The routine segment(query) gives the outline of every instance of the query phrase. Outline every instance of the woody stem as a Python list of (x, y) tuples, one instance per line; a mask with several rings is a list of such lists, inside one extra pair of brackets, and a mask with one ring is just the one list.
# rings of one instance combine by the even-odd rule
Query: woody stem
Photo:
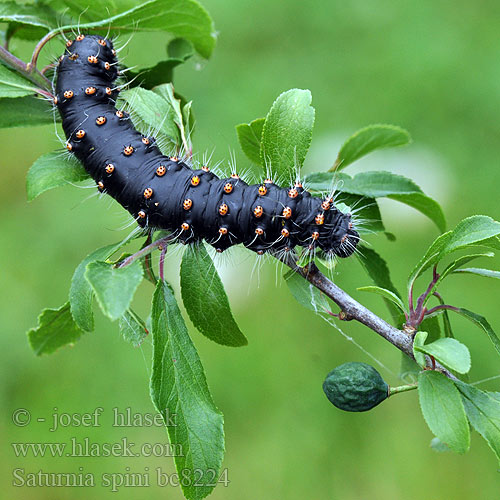
[[(413, 337), (405, 332), (394, 327), (358, 302), (322, 274), (314, 263), (310, 263), (304, 267), (297, 266), (296, 262), (289, 259), (283, 258), (282, 261), (336, 303), (344, 313), (366, 326), (377, 333), (412, 359), (414, 359), (413, 350)], [(440, 364), (436, 362), (436, 368), (450, 378), (457, 378)]]
[(15, 56), (4, 47), (0, 45), (0, 60), (4, 62), (8, 66), (29, 80), (38, 87), (32, 90), (46, 96), (51, 96), (52, 85), (50, 81), (36, 69)]

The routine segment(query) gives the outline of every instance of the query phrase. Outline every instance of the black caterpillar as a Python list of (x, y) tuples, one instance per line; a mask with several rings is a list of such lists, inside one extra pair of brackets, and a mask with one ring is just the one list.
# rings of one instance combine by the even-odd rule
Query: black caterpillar
[(267, 178), (262, 184), (248, 185), (235, 174), (221, 180), (206, 167), (194, 170), (177, 158), (162, 155), (153, 138), (145, 137), (136, 131), (128, 115), (114, 107), (118, 91), (113, 84), (118, 76), (116, 54), (111, 41), (95, 35), (81, 35), (67, 42), (65, 54), (58, 61), (55, 101), (60, 113), (69, 151), (74, 153), (97, 184), (100, 191), (108, 193), (133, 215), (141, 226), (177, 232), (179, 241), (186, 243), (204, 239), (220, 252), (239, 243), (260, 254), (267, 251), (290, 250), (299, 244), (312, 250), (319, 248), (331, 256), (347, 257), (354, 252), (360, 236), (353, 228), (350, 214), (344, 214), (335, 207), (331, 198), (323, 199), (315, 198), (298, 183), (290, 188), (280, 188)]

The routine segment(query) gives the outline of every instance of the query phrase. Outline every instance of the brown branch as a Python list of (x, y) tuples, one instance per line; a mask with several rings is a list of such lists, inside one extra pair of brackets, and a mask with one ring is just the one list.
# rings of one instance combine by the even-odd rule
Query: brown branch
[(40, 88), (34, 90), (46, 96), (48, 90), (50, 96), (52, 89), (52, 84), (46, 77), (33, 67), (16, 57), (2, 46), (0, 46), (0, 60), (20, 74), (32, 82)]
[[(344, 313), (371, 329), (400, 350), (414, 360), (413, 349), (413, 336), (405, 332), (394, 327), (365, 307), (332, 282), (324, 275), (320, 271), (314, 263), (310, 263), (304, 267), (300, 267), (294, 262), (283, 259), (282, 261), (337, 304)], [(450, 378), (455, 379), (457, 378), (437, 362), (435, 364), (436, 368)]]
[(399, 349), (412, 357), (412, 348), (413, 342), (411, 336), (394, 327), (376, 315), (350, 296), (321, 273), (314, 263), (310, 263), (306, 267), (302, 268), (292, 265), (291, 267), (314, 286), (323, 292), (339, 306), (341, 310), (380, 335)]

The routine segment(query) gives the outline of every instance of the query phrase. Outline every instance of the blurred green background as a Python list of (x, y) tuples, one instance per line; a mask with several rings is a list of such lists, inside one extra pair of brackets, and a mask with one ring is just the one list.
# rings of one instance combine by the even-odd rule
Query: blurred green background
[[(235, 2), (204, 0), (220, 34), (212, 60), (190, 62), (176, 72), (176, 90), (193, 100), (197, 126), (194, 138), (196, 151), (215, 150), (214, 159), (227, 159), (233, 149), (241, 169), (249, 166), (237, 143), (234, 126), (264, 115), (280, 92), (295, 87), (311, 89), (317, 120), (306, 171), (329, 168), (343, 139), (365, 125), (378, 122), (398, 124), (410, 130), (415, 143), (405, 149), (375, 153), (349, 170), (384, 168), (410, 176), (443, 205), (450, 228), (463, 218), (476, 213), (500, 218), (498, 190), (500, 178), (500, 59), (498, 55), (500, 8), (499, 2), (384, 1), (322, 2), (243, 0)], [(416, 498), (497, 499), (500, 491), (499, 465), (483, 440), (474, 433), (471, 451), (464, 456), (434, 453), (428, 445), (432, 437), (420, 413), (416, 392), (399, 395), (366, 414), (347, 414), (331, 406), (320, 388), (327, 371), (348, 360), (374, 362), (332, 327), (299, 306), (290, 295), (274, 263), (263, 266), (259, 279), (253, 270), (255, 257), (239, 250), (219, 264), (237, 320), (249, 339), (249, 347), (233, 349), (212, 344), (191, 327), (216, 403), (226, 416), (226, 466), (231, 486), (219, 486), (211, 496), (215, 499), (359, 499)], [(5, 498), (63, 499), (70, 498), (182, 498), (179, 488), (121, 488), (116, 494), (100, 486), (90, 489), (12, 488), (12, 468), (36, 471), (111, 473), (143, 472), (148, 468), (153, 484), (156, 467), (173, 472), (171, 458), (16, 458), (10, 442), (67, 442), (71, 437), (113, 443), (125, 436), (136, 444), (166, 442), (164, 428), (112, 428), (112, 407), (131, 407), (134, 412), (153, 412), (148, 392), (151, 350), (150, 339), (136, 350), (119, 338), (118, 329), (97, 313), (96, 330), (73, 347), (39, 359), (30, 351), (25, 334), (43, 307), (57, 307), (66, 301), (73, 268), (93, 249), (119, 240), (126, 232), (117, 230), (128, 220), (123, 210), (108, 199), (86, 198), (95, 191), (70, 187), (49, 192), (28, 205), (24, 185), (27, 169), (38, 156), (59, 147), (52, 127), (0, 130), (1, 156), (1, 321), (2, 378), (0, 383), (3, 414), (1, 431)], [(393, 243), (380, 234), (367, 239), (389, 261), (395, 283), (403, 291), (407, 274), (437, 234), (436, 228), (420, 214), (391, 201), (382, 207), (388, 229), (398, 237)], [(466, 275), (449, 278), (442, 291), (447, 302), (485, 315), (499, 332), (499, 282)], [(499, 374), (499, 359), (485, 335), (459, 316), (451, 318), (458, 338), (471, 348), (474, 381)], [(390, 369), (380, 371), (389, 384), (398, 385), (399, 352), (366, 328), (351, 322), (339, 327)], [(356, 292), (356, 288), (370, 283), (354, 258), (341, 262), (334, 280), (369, 307), (388, 317), (379, 298)], [(126, 65), (156, 61), (164, 53), (165, 37), (134, 35), (126, 55)], [(97, 407), (105, 408), (100, 427), (49, 430), (54, 407), (60, 412), (91, 412)], [(136, 309), (147, 317), (152, 287), (144, 283), (136, 297)], [(22, 429), (10, 423), (13, 410), (22, 407), (32, 412), (32, 423)], [(168, 259), (167, 277), (177, 288), (179, 251)], [(33, 46), (26, 43), (13, 46), (26, 58)], [(481, 384), (482, 389), (499, 390), (499, 379)], [(63, 48), (58, 41), (45, 54), (56, 56)], [(498, 258), (482, 264), (498, 269)]]

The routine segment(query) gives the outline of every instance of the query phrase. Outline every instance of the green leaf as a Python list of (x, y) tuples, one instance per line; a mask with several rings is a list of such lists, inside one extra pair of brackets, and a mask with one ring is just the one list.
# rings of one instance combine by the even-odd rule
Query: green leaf
[(356, 290), (361, 291), (374, 293), (380, 295), (389, 300), (393, 303), (404, 313), (405, 311), (405, 307), (402, 301), (396, 294), (391, 291), (381, 287), (375, 286), (367, 286), (363, 287), (358, 287)]
[(470, 353), (467, 347), (455, 339), (451, 338), (441, 338), (431, 343), (417, 346), (414, 345), (414, 350), (421, 352), (433, 357), (449, 369), (462, 374), (469, 372), (471, 367), (471, 360)]
[[(376, 198), (381, 197), (387, 197), (391, 195), (407, 195), (415, 193), (422, 193), (422, 189), (409, 178), (386, 171), (369, 171), (356, 174), (353, 178), (344, 173), (340, 174), (342, 185), (338, 188), (345, 192)], [(333, 176), (332, 172), (323, 174)]]
[[(408, 289), (412, 286), (415, 280), (427, 269), (452, 252), (473, 246), (481, 245), (485, 242), (489, 242), (493, 236), (500, 233), (500, 223), (486, 216), (476, 215), (463, 220), (454, 229), (439, 236), (431, 245), (410, 274), (408, 281)], [(464, 256), (465, 262), (467, 258), (476, 256)]]
[(270, 166), (274, 176), (285, 178), (287, 183), (291, 178), (296, 178), (296, 169), (302, 167), (303, 163), (311, 142), (315, 115), (315, 110), (311, 105), (312, 97), (309, 90), (292, 89), (281, 94), (275, 101), (266, 117), (262, 132), (262, 140), (260, 153), (262, 164)]
[(87, 256), (76, 268), (72, 278), (69, 296), (71, 307), (71, 312), (76, 323), (82, 330), (91, 331), (94, 329), (94, 323), (92, 309), (93, 292), (89, 282), (85, 278), (85, 273), (88, 263), (107, 259), (115, 251), (116, 245), (110, 245), (96, 250)]
[(187, 61), (193, 54), (193, 48), (190, 42), (181, 38), (177, 38), (169, 42), (167, 47), (168, 59), (160, 62), (152, 67), (144, 68), (136, 72), (128, 72), (128, 80), (131, 81), (137, 78), (141, 87), (145, 89), (151, 89), (156, 86), (173, 81), (173, 72), (174, 68)]
[(491, 397), (500, 402), (500, 392), (491, 392), (489, 391), (485, 393), (487, 394)]
[(192, 109), (192, 101), (187, 102), (184, 98), (181, 97), (182, 113), (182, 122), (187, 132), (188, 137), (192, 136), (195, 126), (195, 122), (194, 115)]
[(49, 354), (66, 345), (72, 345), (81, 337), (84, 332), (80, 330), (73, 320), (70, 310), (69, 301), (58, 309), (44, 309), (38, 318), (38, 324), (37, 328), (31, 329), (28, 333), (29, 342), (36, 355)]
[(422, 193), (410, 193), (412, 194), (400, 195), (395, 194), (387, 196), (387, 198), (403, 203), (417, 210), (434, 222), (440, 231), (442, 232), (446, 230), (446, 222), (444, 214), (439, 203)]
[(463, 220), (452, 230), (441, 235), (433, 242), (419, 262), (411, 272), (408, 282), (409, 288), (417, 278), (427, 269), (449, 254), (455, 251), (474, 246), (488, 246), (494, 237), (500, 233), (500, 223), (487, 216), (480, 215), (476, 215)]
[(439, 259), (455, 251), (472, 246), (480, 245), (482, 241), (487, 240), (499, 234), (500, 234), (500, 222), (496, 221), (490, 217), (482, 215), (475, 215), (461, 221), (450, 234), (439, 254)]
[(89, 282), (85, 278), (85, 273), (87, 265), (91, 262), (106, 260), (118, 250), (129, 242), (134, 236), (129, 236), (118, 243), (106, 246), (96, 250), (88, 255), (76, 268), (72, 278), (69, 295), (71, 307), (71, 312), (76, 323), (82, 330), (91, 331), (94, 329), (94, 323), (92, 309), (93, 292)]
[[(216, 35), (212, 19), (206, 10), (196, 0), (150, 0), (127, 10), (103, 19), (102, 15), (104, 10), (99, 2), (89, 2), (90, 8), (86, 10), (84, 5), (80, 1), (72, 12), (79, 21), (69, 25), (63, 26), (59, 30), (75, 29), (80, 30), (102, 26), (109, 27), (111, 33), (117, 33), (157, 31), (167, 32), (190, 41), (198, 53), (205, 58), (209, 58), (215, 46)], [(117, 12), (115, 7), (111, 12)], [(84, 22), (88, 20), (92, 22)]]
[[(172, 291), (167, 283), (159, 281), (153, 298), (152, 313), (153, 361), (151, 380), (151, 397), (158, 411), (163, 415), (171, 445), (182, 447), (182, 453), (176, 454), (175, 459), (176, 468), (180, 477), (187, 477), (191, 486), (186, 486), (187, 481), (180, 481), (186, 498), (198, 500), (207, 496), (213, 489), (216, 483), (213, 476), (218, 477), (224, 453), (223, 417), (214, 404), (206, 380), (204, 371), (196, 349), (191, 340)], [(174, 425), (169, 425), (171, 417), (174, 421)]]
[[(36, 41), (43, 37), (49, 30), (55, 30), (59, 26), (71, 22), (71, 18), (67, 16), (67, 12), (66, 8), (63, 12), (56, 12), (50, 5), (44, 5), (40, 2), (15, 2), (2, 0), (0, 3), (0, 22), (8, 23), (7, 38), (20, 38), (24, 40), (29, 40)], [(76, 18), (83, 11), (81, 6), (76, 15)], [(55, 9), (61, 6), (55, 5)]]
[(459, 222), (453, 231), (449, 232), (449, 236), (444, 240), (439, 252), (436, 257), (436, 261), (440, 260), (451, 253), (468, 247), (480, 245), (483, 241), (487, 241), (498, 234), (500, 234), (500, 223), (490, 217), (483, 215), (474, 215)]
[(57, 27), (58, 14), (48, 6), (42, 5), (30, 5), (12, 1), (2, 2), (0, 4), (0, 22), (11, 22), (19, 24), (26, 24), (42, 28), (46, 31)]
[(447, 310), (443, 310), (443, 315), (442, 313), (443, 319), (443, 325), (445, 336), (445, 337), (449, 338), (453, 338), (455, 337), (452, 330), (451, 323), (449, 319), (449, 315)]
[(31, 95), (35, 94), (37, 88), (35, 84), (12, 71), (2, 64), (0, 64), (0, 97), (14, 98)]
[(331, 191), (334, 186), (338, 191), (376, 198), (377, 197), (384, 197), (395, 194), (399, 194), (403, 195), (415, 193), (422, 193), (421, 188), (410, 179), (403, 176), (384, 171), (370, 171), (366, 172), (362, 172), (352, 177), (343, 172), (315, 172), (308, 175), (306, 179), (308, 189), (318, 191)]
[(295, 271), (291, 270), (284, 275), (284, 278), (289, 289), (295, 299), (304, 307), (317, 313), (324, 313), (330, 309), (329, 305), (324, 295), (315, 287)]
[(457, 380), (455, 383), (462, 396), (465, 409), (468, 418), (475, 430), (481, 434), (500, 461), (500, 400), (492, 393), (482, 391), (470, 385)]
[(408, 178), (385, 171), (370, 171), (360, 173), (352, 177), (344, 173), (330, 172), (321, 172), (308, 175), (306, 179), (308, 187), (321, 191), (328, 191), (336, 181), (338, 185), (338, 191), (374, 198), (385, 197), (408, 205), (424, 214), (434, 222), (441, 231), (445, 230), (446, 223), (442, 209), (437, 202), (424, 194), (418, 185)]
[(420, 328), (429, 333), (426, 339), (429, 343), (433, 342), (441, 337), (441, 330), (438, 318), (436, 317), (427, 317), (420, 323)]
[(169, 57), (173, 60), (179, 60), (183, 62), (190, 58), (194, 55), (194, 51), (191, 42), (183, 38), (175, 38), (168, 43), (167, 48), (167, 53)]
[(180, 274), (182, 296), (184, 305), (192, 322), (201, 333), (218, 344), (235, 347), (247, 345), (248, 341), (240, 330), (232, 315), (227, 296), (222, 283), (215, 267), (203, 244), (187, 246), (182, 259)]
[(439, 253), (445, 245), (453, 231), (449, 231), (437, 237), (430, 246), (424, 255), (417, 264), (412, 271), (408, 279), (408, 289), (410, 289), (416, 279), (426, 270), (431, 266), (437, 262)]
[(183, 60), (175, 59), (166, 59), (168, 60), (161, 61), (154, 66), (142, 69), (139, 71), (133, 72), (129, 72), (128, 77), (128, 81), (132, 82), (132, 80), (136, 79), (141, 88), (150, 90), (157, 86), (165, 83), (169, 83), (173, 81), (173, 72), (174, 68), (183, 63)]
[(191, 145), (188, 123), (185, 123), (181, 107), (181, 101), (174, 93), (174, 88), (172, 84), (166, 84), (155, 87), (154, 92), (163, 97), (163, 99), (169, 103), (174, 112), (173, 120), (178, 129), (178, 133), (180, 134), (181, 142), (184, 147), (189, 149)]
[(329, 172), (314, 172), (305, 176), (305, 180), (308, 190), (318, 192), (320, 193), (336, 191), (341, 192), (345, 181), (349, 182), (353, 178), (342, 172), (333, 173)]
[(425, 368), (426, 366), (426, 361), (425, 357), (417, 348), (424, 345), (426, 338), (427, 340), (428, 332), (422, 331), (417, 331), (414, 337), (413, 348), (413, 352), (415, 360), (420, 367)]
[(57, 121), (61, 121), (57, 113), (54, 115), (51, 105), (46, 101), (42, 99), (37, 99), (31, 96), (11, 98), (4, 98), (0, 99), (0, 128), (4, 128), (23, 127), (50, 124), (54, 124), (54, 117)]
[(24, 40), (37, 41), (41, 39), (46, 33), (46, 28), (44, 28), (32, 25), (13, 22), (9, 22), (7, 26), (7, 30), (4, 32), (3, 39), (19, 39)]
[(495, 250), (500, 250), (500, 237), (496, 236), (489, 238), (481, 242), (481, 246), (483, 246), (491, 248)]
[(111, 264), (104, 262), (97, 261), (88, 263), (85, 274), (85, 277), (89, 282), (97, 298), (99, 304), (103, 313), (112, 320), (119, 319), (129, 307), (132, 300), (133, 296), (143, 277), (143, 270), (140, 262), (136, 261), (122, 268), (116, 268)]
[(154, 92), (140, 87), (135, 87), (120, 93), (120, 98), (126, 102), (132, 114), (132, 118), (137, 118), (141, 121), (134, 124), (139, 128), (157, 130), (159, 134), (166, 136), (175, 145), (179, 143), (179, 135), (177, 127), (175, 123), (175, 112), (168, 100)]
[(119, 320), (119, 326), (120, 332), (124, 339), (135, 347), (139, 346), (147, 335), (148, 331), (144, 322), (133, 310), (128, 309)]
[(461, 257), (457, 259), (453, 262), (448, 265), (442, 273), (440, 273), (439, 277), (434, 285), (431, 289), (424, 301), (424, 306), (433, 295), (434, 291), (436, 291), (444, 279), (450, 274), (456, 272), (457, 269), (469, 262), (475, 259), (482, 257), (491, 257), (495, 255), (489, 251), (488, 253), (484, 253), (467, 255)]
[(442, 374), (436, 371), (427, 370), (420, 373), (418, 377), (418, 388), (420, 404), (424, 418), (431, 431), (454, 452), (464, 453), (468, 450), (470, 443), (470, 436), (469, 427), (460, 394), (452, 381)]
[(473, 312), (463, 308), (459, 308), (451, 310), (462, 315), (471, 321), (483, 330), (489, 337), (498, 353), (500, 354), (500, 340), (485, 317)]
[(500, 271), (496, 271), (488, 269), (480, 268), (462, 268), (464, 269), (459, 269), (452, 271), (452, 272), (456, 274), (459, 273), (464, 273), (473, 274), (481, 276), (493, 278), (500, 279)]
[(262, 162), (260, 154), (262, 133), (265, 121), (265, 118), (258, 118), (247, 124), (240, 124), (236, 126), (237, 137), (242, 150), (250, 161), (251, 161), (257, 165), (262, 165)]
[(36, 5), (25, 3), (1, 0), (0, 5), (0, 22), (8, 23), (6, 38), (18, 38), (35, 41), (43, 37), (48, 30), (55, 29), (60, 25), (67, 23), (70, 19), (66, 16), (66, 11), (62, 12), (57, 12), (47, 5), (36, 2)]
[(72, 156), (61, 155), (61, 153), (53, 152), (44, 155), (37, 159), (28, 172), (26, 184), (27, 194), (28, 200), (31, 201), (44, 192), (53, 188), (88, 179), (89, 175), (78, 160)]
[[(97, 20), (102, 18), (103, 12), (102, 4), (93, 0), (44, 0), (44, 3), (50, 5), (54, 8), (60, 10), (64, 8), (72, 19), (78, 19), (80, 16), (80, 22), (84, 22), (92, 20)], [(115, 15), (126, 9), (133, 7), (137, 5), (137, 0), (120, 0), (119, 2), (111, 1), (106, 5), (106, 15)], [(41, 0), (34, 0), (35, 2), (39, 2)]]
[(395, 147), (405, 145), (411, 142), (410, 134), (405, 130), (397, 126), (382, 124), (378, 124), (369, 126), (358, 131), (347, 140), (341, 148), (335, 163), (330, 171), (340, 170), (362, 157), (375, 150), (379, 149)]

